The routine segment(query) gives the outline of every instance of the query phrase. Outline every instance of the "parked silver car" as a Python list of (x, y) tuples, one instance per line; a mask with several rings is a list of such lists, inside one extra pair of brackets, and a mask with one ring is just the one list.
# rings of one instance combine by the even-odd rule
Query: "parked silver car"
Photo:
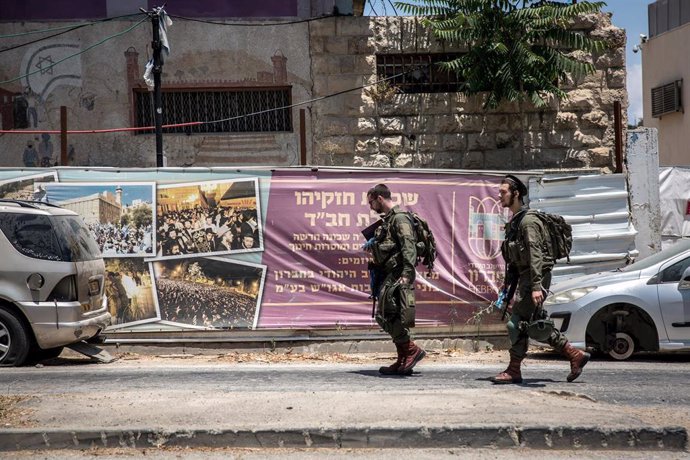
[(554, 294), (548, 298), (544, 306), (560, 330), (566, 334), (575, 347), (582, 348), (588, 347), (607, 353), (614, 358), (622, 360), (639, 351), (690, 351), (690, 240), (681, 240), (671, 247), (616, 271), (583, 276), (555, 284), (551, 289)]
[(66, 345), (94, 337), (111, 322), (104, 293), (105, 267), (99, 248), (81, 217), (74, 212), (44, 203), (0, 199), (0, 250), (3, 256), (0, 260), (0, 366), (20, 366), (28, 359), (41, 359), (58, 355)]

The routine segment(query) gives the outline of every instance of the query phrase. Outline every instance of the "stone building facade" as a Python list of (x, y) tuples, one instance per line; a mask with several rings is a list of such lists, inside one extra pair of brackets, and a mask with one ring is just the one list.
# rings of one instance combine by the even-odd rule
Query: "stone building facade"
[[(581, 55), (596, 67), (596, 72), (577, 81), (563, 82), (569, 97), (567, 101), (552, 101), (548, 109), (542, 111), (523, 103), (521, 117), (518, 104), (505, 104), (495, 110), (484, 111), (480, 97), (468, 99), (460, 93), (384, 94), (376, 88), (348, 93), (342, 97), (329, 99), (313, 107), (314, 156), (318, 164), (341, 165), (486, 169), (598, 168), (611, 171), (614, 166), (614, 101), (621, 102), (624, 121), (627, 104), (625, 61), (625, 31), (611, 24), (610, 15), (602, 14), (583, 17), (572, 27), (591, 37), (606, 40), (610, 48), (600, 55)], [(376, 81), (378, 60), (387, 55), (400, 54), (448, 53), (452, 51), (433, 39), (417, 17), (380, 17), (376, 18), (338, 18), (312, 24), (310, 39), (314, 96), (318, 97)]]
[[(608, 15), (585, 16), (572, 26), (590, 36), (605, 39), (611, 47), (602, 55), (584, 56), (596, 66), (596, 73), (578, 81), (565, 82), (569, 100), (553, 102), (547, 111), (509, 104), (485, 113), (480, 98), (468, 100), (457, 92), (394, 94), (381, 85), (367, 86), (377, 80), (377, 61), (390, 55), (425, 55), (454, 52), (432, 39), (417, 18), (336, 16), (279, 25), (230, 25), (178, 20), (167, 31), (172, 50), (163, 67), (163, 89), (170, 101), (165, 109), (172, 123), (191, 121), (227, 121), (165, 131), (163, 143), (168, 166), (234, 166), (257, 165), (287, 166), (299, 164), (302, 151), (300, 110), (305, 109), (306, 162), (317, 165), (490, 169), (573, 168), (613, 169), (613, 103), (620, 100), (626, 113), (624, 31), (612, 25)], [(45, 144), (54, 161), (60, 158), (60, 134), (41, 132), (60, 129), (60, 106), (67, 106), (67, 128), (75, 131), (150, 125), (153, 99), (142, 78), (150, 52), (151, 29), (146, 23), (124, 34), (120, 33), (141, 20), (137, 18), (103, 23), (0, 54), (0, 97), (3, 128), (20, 130), (23, 134), (0, 135), (0, 166), (21, 166), (24, 151)], [(67, 135), (70, 165), (90, 166), (149, 167), (156, 165), (155, 138), (151, 132), (106, 132)], [(65, 23), (37, 22), (0, 22), (0, 35), (61, 26)], [(288, 105), (279, 118), (260, 115), (247, 118), (242, 115)], [(25, 37), (7, 39), (8, 47), (27, 41)], [(44, 67), (74, 53), (79, 55), (49, 68)], [(105, 37), (113, 38), (95, 49), (87, 48)]]

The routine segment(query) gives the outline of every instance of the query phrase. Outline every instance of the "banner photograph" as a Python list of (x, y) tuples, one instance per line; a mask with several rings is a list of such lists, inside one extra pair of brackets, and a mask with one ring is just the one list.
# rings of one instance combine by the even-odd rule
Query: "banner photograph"
[(257, 265), (216, 258), (195, 257), (156, 261), (152, 263), (155, 276), (155, 285), (162, 320), (202, 328), (252, 329), (259, 312), (265, 274), (265, 267)]
[(258, 251), (262, 249), (262, 232), (258, 217), (260, 210), (257, 187), (257, 179), (251, 180), (237, 180), (168, 185), (158, 187), (158, 255), (163, 257), (190, 254), (226, 254), (243, 252)]
[(46, 196), (43, 201), (74, 211), (80, 215), (94, 235), (104, 257), (154, 257), (153, 249), (155, 245), (153, 229), (155, 224), (153, 211), (155, 207), (155, 183), (102, 183), (98, 184), (88, 183), (45, 183)]
[(160, 319), (159, 309), (157, 307), (157, 300), (154, 294), (153, 283), (149, 265), (143, 259), (127, 258), (111, 258), (105, 259), (106, 279), (105, 291), (108, 303), (108, 309), (112, 316), (110, 329), (113, 329), (156, 321)]
[(50, 182), (54, 182), (58, 180), (57, 173), (52, 172), (48, 173), (43, 173), (24, 177), (20, 179), (10, 179), (0, 181), (0, 199), (13, 199), (33, 201), (44, 201), (45, 193), (45, 183)]

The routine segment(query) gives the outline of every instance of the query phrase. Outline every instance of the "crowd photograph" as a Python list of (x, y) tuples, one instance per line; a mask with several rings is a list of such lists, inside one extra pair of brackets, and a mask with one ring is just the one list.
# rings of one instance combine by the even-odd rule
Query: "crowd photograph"
[(54, 171), (50, 173), (43, 173), (0, 181), (0, 199), (35, 201), (42, 201), (41, 198), (45, 193), (44, 182), (57, 182), (57, 175)]
[(109, 311), (112, 317), (110, 329), (160, 320), (155, 301), (152, 278), (148, 263), (142, 259), (132, 258), (111, 258), (105, 260), (106, 277), (105, 290)]
[(258, 316), (265, 273), (263, 266), (216, 258), (195, 257), (172, 260), (161, 260), (152, 262), (155, 279), (155, 285), (161, 320), (201, 328), (238, 329), (253, 329)]
[(263, 250), (263, 239), (256, 179), (247, 180), (220, 181), (162, 186), (158, 186), (157, 207), (157, 248), (156, 253), (158, 257), (170, 257), (184, 255), (214, 255), (258, 251)]
[(46, 195), (44, 201), (72, 210), (81, 216), (93, 234), (104, 257), (153, 257), (155, 248), (154, 216), (155, 202), (155, 183), (127, 183), (122, 185), (113, 183), (92, 184), (86, 183), (52, 183), (43, 185)]

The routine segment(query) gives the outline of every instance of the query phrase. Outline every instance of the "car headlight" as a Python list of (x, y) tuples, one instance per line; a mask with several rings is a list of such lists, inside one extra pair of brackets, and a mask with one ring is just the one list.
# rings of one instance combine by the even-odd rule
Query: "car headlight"
[(546, 305), (555, 305), (567, 303), (572, 302), (579, 299), (588, 294), (596, 289), (593, 285), (592, 287), (588, 287), (572, 289), (567, 291), (557, 293), (552, 296), (548, 297), (544, 303)]

